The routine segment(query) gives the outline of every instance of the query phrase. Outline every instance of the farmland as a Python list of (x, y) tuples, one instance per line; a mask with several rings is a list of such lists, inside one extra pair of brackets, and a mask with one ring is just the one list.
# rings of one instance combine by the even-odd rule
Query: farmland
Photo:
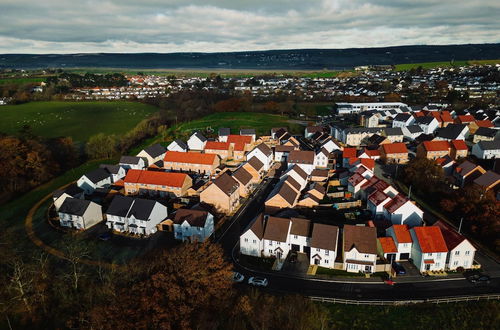
[(122, 101), (110, 102), (67, 102), (52, 101), (48, 102), (34, 102), (18, 105), (0, 106), (0, 113), (2, 117), (0, 124), (0, 133), (15, 134), (24, 125), (29, 125), (35, 134), (44, 137), (70, 136), (76, 141), (84, 142), (91, 136), (98, 133), (113, 134), (122, 134), (133, 128), (141, 120), (149, 117), (159, 109), (152, 106), (139, 103)]
[(19, 85), (29, 84), (33, 83), (34, 84), (43, 82), (47, 79), (46, 78), (40, 77), (24, 77), (20, 78), (0, 78), (0, 85), (8, 85), (6, 84)]

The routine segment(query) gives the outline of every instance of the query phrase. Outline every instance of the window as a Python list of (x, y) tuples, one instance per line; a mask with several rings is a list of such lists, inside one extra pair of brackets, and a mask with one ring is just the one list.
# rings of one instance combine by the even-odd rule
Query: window
[(457, 266), (458, 265), (458, 261), (454, 261), (454, 266)]
[(470, 251), (466, 251), (465, 254), (466, 256), (470, 255)]
[(296, 235), (294, 235), (294, 239), (298, 239), (298, 236)]
[(460, 251), (455, 251), (455, 255), (459, 255), (460, 253)]
[(365, 254), (365, 257), (366, 259), (370, 257), (369, 256), (368, 254)]
[(248, 242), (248, 238), (245, 238), (244, 241), (247, 242)]
[(325, 250), (325, 255), (328, 256), (329, 256), (329, 250)]
[(273, 250), (271, 249), (269, 249), (269, 253), (272, 254), (273, 252)]
[(317, 248), (316, 251), (319, 252), (322, 250), (319, 248)]
[(441, 258), (441, 253), (437, 253), (436, 258), (439, 259)]
[(272, 246), (273, 244), (272, 243), (274, 242), (270, 241), (269, 240), (269, 245)]
[(325, 264), (328, 264), (329, 262), (329, 260), (327, 258), (325, 261)]
[(277, 242), (277, 245), (280, 245), (280, 242)]
[(256, 240), (253, 240), (254, 245), (256, 242)]

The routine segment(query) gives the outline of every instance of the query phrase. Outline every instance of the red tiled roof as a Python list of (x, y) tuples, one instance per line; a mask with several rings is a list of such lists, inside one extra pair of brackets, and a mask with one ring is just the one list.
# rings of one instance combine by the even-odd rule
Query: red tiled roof
[(357, 153), (357, 152), (356, 148), (344, 148), (343, 151), (343, 158), (351, 158), (356, 157)]
[(423, 144), (425, 150), (428, 151), (448, 151), (448, 150), (450, 147), (450, 145), (448, 141), (443, 141), (437, 140), (435, 141), (424, 141)]
[(478, 127), (485, 127), (490, 128), (494, 127), (493, 123), (489, 120), (479, 120), (475, 122)]
[(376, 149), (375, 150), (365, 149), (364, 152), (370, 157), (379, 157), (380, 155), (380, 151)]
[(441, 113), (441, 117), (443, 122), (453, 122), (453, 119), (449, 111), (442, 111)]
[(124, 182), (122, 178), (121, 180), (116, 181), (113, 185), (118, 186), (124, 187), (122, 186), (124, 186)]
[(424, 117), (425, 115), (425, 113), (421, 111), (417, 112), (416, 111), (413, 115), (415, 116), (413, 117)]
[(167, 151), (165, 155), (164, 162), (173, 162), (182, 163), (195, 164), (212, 165), (214, 162), (217, 156), (216, 154), (204, 153), (179, 152), (175, 151)]
[(379, 241), (381, 246), (384, 253), (397, 253), (398, 251), (392, 237), (382, 237), (378, 238)]
[(182, 187), (188, 174), (183, 173), (167, 172), (140, 170), (130, 169), (127, 174), (124, 180), (125, 183), (137, 183), (158, 185), (172, 187)]
[(434, 225), (439, 227), (440, 229), (448, 249), (451, 251), (461, 243), (466, 240), (466, 238), (453, 229), (447, 224), (441, 221), (437, 221)]
[(434, 260), (432, 259), (425, 259), (424, 262), (424, 264), (434, 264)]
[(439, 227), (435, 226), (428, 226), (424, 227), (414, 227), (413, 229), (417, 238), (420, 248), (423, 253), (427, 253), (448, 252), (448, 249), (441, 231)]
[(375, 165), (375, 161), (374, 159), (366, 158), (361, 158), (361, 164), (367, 167), (368, 169), (373, 170)]
[(353, 165), (354, 163), (358, 162), (359, 158), (355, 157), (351, 158), (348, 158), (349, 165)]
[(474, 122), (475, 120), (475, 118), (471, 115), (459, 115), (457, 118), (457, 120), (458, 122), (464, 124), (462, 123), (467, 123)]
[(382, 146), (384, 150), (385, 154), (393, 154), (408, 153), (408, 151), (405, 143), (402, 143), (401, 142), (397, 143), (383, 144)]
[(452, 141), (451, 142), (452, 146), (457, 150), (468, 150), (468, 148), (464, 140), (454, 140)]
[(400, 194), (399, 194), (395, 196), (391, 201), (384, 205), (384, 209), (385, 207), (389, 213), (393, 213), (399, 209), (402, 206), (408, 202), (408, 200), (404, 195)]
[(412, 243), (412, 240), (411, 235), (409, 231), (409, 226), (407, 225), (393, 225), (393, 229), (398, 243)]
[(358, 185), (358, 184), (364, 180), (365, 180), (365, 178), (359, 174), (355, 173), (355, 174), (351, 176), (348, 180), (348, 182), (352, 184), (354, 186)]
[(371, 194), (370, 195), (368, 198), (368, 200), (377, 206), (389, 198), (385, 193), (379, 190), (377, 190)]
[(227, 150), (230, 148), (230, 144), (231, 143), (227, 142), (208, 141), (207, 141), (205, 146), (205, 150)]
[(237, 151), (244, 151), (245, 147), (245, 145), (253, 143), (252, 142), (252, 136), (242, 135), (229, 135), (227, 139), (228, 144), (229, 143), (234, 143), (234, 150)]

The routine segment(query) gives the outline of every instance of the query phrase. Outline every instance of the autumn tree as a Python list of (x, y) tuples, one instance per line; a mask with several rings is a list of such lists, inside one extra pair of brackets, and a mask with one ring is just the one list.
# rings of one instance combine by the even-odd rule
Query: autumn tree
[(91, 158), (94, 159), (106, 158), (110, 158), (116, 153), (117, 141), (116, 137), (113, 135), (107, 135), (100, 133), (90, 137), (85, 147), (86, 154)]
[(410, 185), (414, 188), (423, 193), (434, 194), (438, 192), (444, 181), (444, 174), (443, 169), (432, 160), (418, 157), (411, 160), (404, 168), (401, 175), (398, 176), (405, 184)]

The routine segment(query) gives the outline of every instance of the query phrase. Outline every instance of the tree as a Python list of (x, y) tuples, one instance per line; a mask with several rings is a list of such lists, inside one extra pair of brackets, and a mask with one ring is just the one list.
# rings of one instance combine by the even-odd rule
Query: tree
[(93, 159), (107, 158), (111, 158), (115, 154), (116, 150), (117, 140), (114, 135), (107, 135), (100, 133), (90, 137), (85, 147), (86, 154)]

